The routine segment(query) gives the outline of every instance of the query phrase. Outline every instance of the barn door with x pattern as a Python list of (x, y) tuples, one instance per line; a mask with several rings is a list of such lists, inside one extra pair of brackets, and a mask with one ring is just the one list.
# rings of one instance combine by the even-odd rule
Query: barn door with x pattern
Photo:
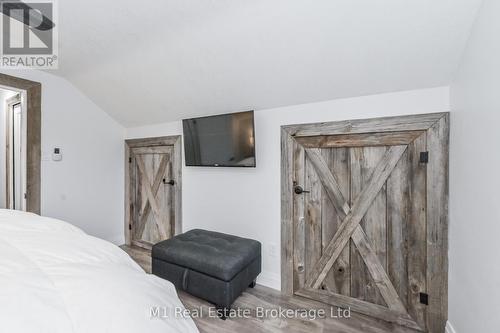
[[(294, 294), (336, 305), (349, 307), (353, 310), (422, 331), (441, 332), (444, 303), (442, 291), (436, 289), (446, 283), (441, 280), (446, 273), (445, 260), (446, 204), (438, 201), (429, 205), (428, 200), (440, 193), (428, 194), (429, 187), (437, 186), (438, 191), (447, 192), (447, 114), (437, 114), (423, 119), (424, 124), (405, 123), (404, 119), (388, 118), (388, 131), (376, 120), (366, 120), (366, 129), (356, 129), (352, 123), (339, 123), (291, 126), (284, 131), (283, 146), (284, 150), (283, 163), (290, 163), (289, 167), (284, 165), (283, 203), (289, 206), (291, 248), (284, 248), (284, 260), (290, 262), (292, 279), (288, 282)], [(428, 261), (429, 249), (437, 256)], [(435, 180), (436, 184), (430, 184), (428, 180)], [(439, 258), (444, 258), (438, 268)], [(440, 234), (431, 233), (435, 228)], [(446, 200), (444, 195), (436, 199)], [(374, 132), (370, 125), (379, 130)]]
[(131, 163), (133, 163), (133, 170), (135, 182), (133, 185), (135, 198), (134, 203), (131, 237), (132, 244), (143, 247), (149, 248), (156, 243), (172, 236), (173, 211), (173, 193), (172, 189), (175, 184), (172, 177), (172, 158), (173, 146), (159, 146), (157, 147), (149, 147), (133, 148), (131, 152)]

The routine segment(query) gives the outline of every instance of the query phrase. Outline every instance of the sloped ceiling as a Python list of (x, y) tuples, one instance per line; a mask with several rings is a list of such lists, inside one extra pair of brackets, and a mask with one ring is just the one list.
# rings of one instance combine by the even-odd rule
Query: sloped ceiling
[(203, 0), (120, 0), (66, 0), (59, 1), (60, 33), (60, 69), (55, 73), (66, 78), (85, 93), (104, 110), (125, 126), (135, 126), (181, 119), (192, 116), (266, 108), (385, 92), (431, 87), (449, 84), (457, 67), (481, 0)]

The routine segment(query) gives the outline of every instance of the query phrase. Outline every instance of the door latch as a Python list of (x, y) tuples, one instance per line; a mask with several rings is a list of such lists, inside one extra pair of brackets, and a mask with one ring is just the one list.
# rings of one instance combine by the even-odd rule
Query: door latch
[(166, 181), (165, 177), (163, 180), (163, 184), (168, 185), (173, 185), (171, 186), (175, 185), (175, 181), (173, 179), (169, 181)]

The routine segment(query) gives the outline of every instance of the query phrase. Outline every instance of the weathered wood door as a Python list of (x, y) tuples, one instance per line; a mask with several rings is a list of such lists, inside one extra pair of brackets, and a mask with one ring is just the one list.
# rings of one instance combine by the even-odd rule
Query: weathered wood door
[(425, 115), (292, 126), (283, 127), (282, 196), (283, 231), (282, 286), (284, 291), (339, 306), (348, 307), (355, 311), (423, 331), (444, 333), (447, 311), (447, 232), (448, 114)]
[(155, 243), (173, 236), (176, 231), (176, 219), (178, 219), (176, 206), (179, 201), (178, 195), (179, 179), (180, 163), (178, 163), (174, 145), (151, 145), (153, 146), (129, 147), (129, 168), (128, 172), (129, 184), (129, 200), (130, 210), (129, 235), (131, 244), (150, 249)]

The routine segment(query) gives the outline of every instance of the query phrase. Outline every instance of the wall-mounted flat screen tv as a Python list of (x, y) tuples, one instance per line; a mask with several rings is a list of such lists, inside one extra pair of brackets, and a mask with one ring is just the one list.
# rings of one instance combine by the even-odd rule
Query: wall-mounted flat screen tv
[(254, 123), (254, 111), (248, 111), (221, 115), (203, 117), (183, 120), (184, 145), (186, 166), (236, 167), (256, 167), (255, 150)]

